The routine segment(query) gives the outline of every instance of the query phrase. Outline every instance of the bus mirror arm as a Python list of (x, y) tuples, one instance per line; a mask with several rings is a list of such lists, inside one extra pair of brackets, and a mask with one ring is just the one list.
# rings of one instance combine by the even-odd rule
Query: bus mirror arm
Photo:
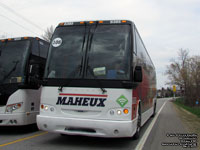
[(142, 67), (141, 66), (137, 66), (135, 67), (134, 76), (134, 82), (142, 82), (142, 78), (143, 76), (142, 71)]

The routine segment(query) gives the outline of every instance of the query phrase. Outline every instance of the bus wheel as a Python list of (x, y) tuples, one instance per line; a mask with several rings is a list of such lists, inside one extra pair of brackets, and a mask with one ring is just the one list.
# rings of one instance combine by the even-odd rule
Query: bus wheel
[(154, 117), (156, 113), (156, 103), (154, 104), (153, 113), (151, 117)]
[(59, 134), (64, 137), (66, 137), (70, 135), (64, 134)]
[(137, 123), (137, 127), (136, 132), (134, 136), (134, 139), (138, 139), (140, 136), (141, 122), (141, 116), (140, 109), (139, 109)]

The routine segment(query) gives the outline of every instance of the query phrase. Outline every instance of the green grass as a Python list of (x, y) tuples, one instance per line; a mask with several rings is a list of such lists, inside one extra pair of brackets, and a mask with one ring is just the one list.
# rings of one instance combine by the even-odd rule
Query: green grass
[(177, 98), (174, 102), (175, 104), (179, 106), (192, 113), (196, 115), (200, 118), (200, 107), (191, 107), (184, 104), (184, 99), (182, 98)]

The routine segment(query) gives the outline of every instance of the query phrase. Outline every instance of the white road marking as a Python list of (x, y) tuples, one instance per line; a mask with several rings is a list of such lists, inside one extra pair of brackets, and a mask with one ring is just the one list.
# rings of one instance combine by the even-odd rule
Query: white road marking
[(150, 133), (150, 132), (152, 129), (160, 113), (164, 107), (167, 101), (166, 100), (158, 112), (153, 119), (151, 123), (145, 132), (140, 140), (140, 141), (136, 147), (135, 150), (142, 150), (143, 147)]

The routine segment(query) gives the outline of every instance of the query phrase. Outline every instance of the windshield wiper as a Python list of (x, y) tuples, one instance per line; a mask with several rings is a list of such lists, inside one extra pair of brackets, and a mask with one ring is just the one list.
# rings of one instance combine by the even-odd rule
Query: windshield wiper
[[(70, 76), (74, 75), (74, 78), (75, 78), (77, 74), (75, 73), (79, 71), (79, 77), (80, 75), (80, 71), (82, 67), (82, 65), (78, 65), (76, 69), (68, 76), (72, 77)], [(61, 93), (64, 86), (69, 86), (69, 84), (75, 79), (70, 79), (72, 80), (69, 80), (69, 82), (65, 84), (64, 84), (58, 88), (58, 89)], [(81, 62), (82, 62), (82, 61), (81, 60)]]
[(14, 67), (7, 73), (9, 74), (6, 74), (3, 78), (1, 82), (2, 83), (15, 71), (19, 62), (19, 60), (15, 61), (12, 62), (15, 63)]
[[(83, 56), (82, 54), (81, 63), (81, 64), (77, 66), (77, 68), (68, 76), (72, 77), (70, 76), (75, 75), (76, 77), (77, 74), (75, 73), (79, 72), (79, 77), (81, 74), (81, 72), (83, 64)], [(85, 26), (85, 30), (82, 44), (82, 53), (84, 48), (86, 37), (86, 32), (87, 34), (86, 29), (86, 24)], [(58, 88), (59, 91), (62, 92), (64, 86), (69, 86), (69, 84), (75, 79), (71, 79), (68, 83), (63, 85)]]

